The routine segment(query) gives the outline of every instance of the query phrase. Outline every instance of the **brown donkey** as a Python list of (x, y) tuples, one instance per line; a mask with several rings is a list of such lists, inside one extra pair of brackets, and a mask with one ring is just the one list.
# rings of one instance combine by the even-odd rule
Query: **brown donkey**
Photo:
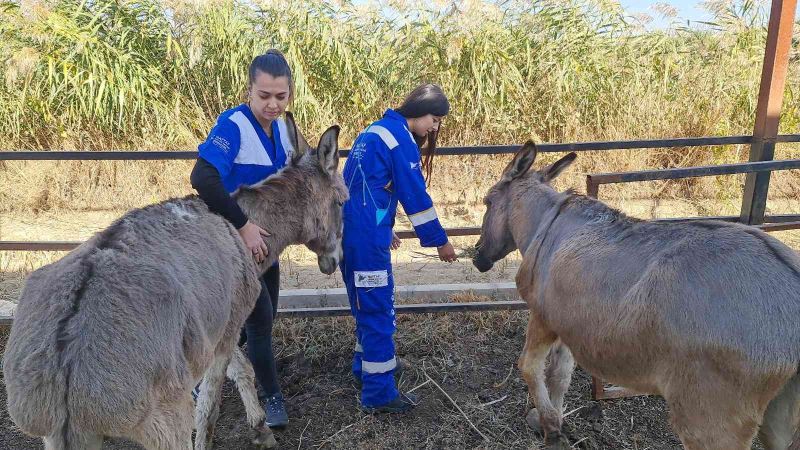
[(790, 248), (757, 229), (744, 225), (714, 221), (652, 222), (631, 218), (594, 199), (572, 193), (558, 193), (547, 184), (576, 159), (574, 152), (540, 171), (529, 170), (536, 157), (536, 147), (529, 142), (520, 150), (485, 197), (486, 211), (473, 263), (482, 272), (517, 248), (525, 257), (515, 279), (520, 294), (528, 304), (530, 312), (525, 345), (518, 364), (538, 412), (548, 448), (570, 448), (561, 431), (564, 395), (569, 385), (575, 361), (596, 376), (639, 391), (662, 395), (669, 405), (672, 426), (687, 450), (749, 450), (756, 431), (767, 450), (784, 450), (790, 446), (800, 415), (800, 258)]
[[(149, 449), (191, 449), (194, 408), (190, 391), (205, 374), (196, 414), (196, 449), (210, 444), (219, 410), (220, 388), (226, 372), (237, 382), (251, 427), (256, 430), (255, 445), (270, 447), (276, 444), (256, 398), (252, 367), (236, 346), (240, 329), (253, 307), (261, 287), (257, 276), (273, 264), (286, 245), (304, 244), (317, 254), (320, 270), (329, 274), (335, 271), (341, 254), (342, 206), (348, 193), (338, 169), (338, 127), (331, 127), (321, 138), (318, 150), (293, 159), (290, 165), (260, 185), (242, 189), (234, 195), (250, 219), (272, 233), (266, 239), (270, 252), (265, 262), (257, 266), (231, 223), (211, 212), (197, 196), (173, 200), (131, 211), (63, 258), (30, 274), (22, 294), (6, 349), (4, 369), (10, 417), (26, 433), (44, 438), (46, 449), (100, 449), (104, 436), (134, 439)], [(289, 131), (298, 149), (295, 123), (289, 118)]]

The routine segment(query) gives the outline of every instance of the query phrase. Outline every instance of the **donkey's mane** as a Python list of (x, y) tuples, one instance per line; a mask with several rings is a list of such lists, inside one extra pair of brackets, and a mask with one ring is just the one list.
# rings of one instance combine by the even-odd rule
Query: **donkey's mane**
[(304, 163), (296, 165), (288, 166), (258, 184), (251, 186), (243, 186), (238, 190), (238, 195), (248, 192), (253, 193), (273, 193), (280, 192), (282, 196), (296, 199), (308, 192), (309, 184), (305, 181), (309, 179), (308, 171), (316, 169)]
[(608, 205), (597, 199), (578, 193), (574, 189), (570, 188), (562, 192), (557, 191), (550, 185), (533, 176), (522, 179), (522, 191), (524, 196), (530, 196), (543, 195), (549, 197), (554, 204), (558, 205), (559, 215), (568, 212), (586, 218), (590, 222), (600, 222), (609, 224), (628, 225), (644, 221), (641, 219), (629, 216), (621, 211)]
[(635, 217), (630, 216), (619, 210), (610, 206), (599, 200), (577, 192), (571, 188), (561, 193), (568, 197), (564, 206), (565, 211), (572, 210), (579, 213), (583, 216), (594, 220), (609, 223), (629, 224), (643, 222), (643, 220)]

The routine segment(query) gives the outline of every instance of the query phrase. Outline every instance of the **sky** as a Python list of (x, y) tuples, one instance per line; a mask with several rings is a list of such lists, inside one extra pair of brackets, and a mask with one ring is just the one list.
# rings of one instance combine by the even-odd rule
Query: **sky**
[(711, 19), (710, 14), (700, 6), (699, 0), (663, 0), (659, 1), (647, 0), (621, 0), (621, 4), (629, 14), (644, 13), (654, 18), (651, 26), (659, 28), (667, 27), (671, 19), (665, 19), (656, 11), (652, 8), (653, 4), (660, 3), (667, 3), (677, 9), (678, 17), (685, 22), (686, 20), (697, 21), (707, 21)]
[[(643, 15), (649, 16), (651, 20), (645, 27), (652, 29), (665, 29), (677, 25), (686, 25), (688, 21), (694, 22), (713, 21), (713, 16), (703, 4), (703, 0), (618, 0), (628, 15), (634, 16)], [(659, 10), (658, 5), (667, 5), (675, 10), (675, 17), (665, 17)], [(754, 0), (769, 11), (770, 0)], [(740, 4), (745, 0), (716, 0), (721, 2), (730, 1)], [(356, 4), (363, 3), (367, 0), (351, 0)], [(800, 21), (800, 8), (797, 8), (797, 17)], [(499, 0), (483, 0), (496, 2)]]
[[(701, 0), (620, 0), (621, 4), (629, 14), (634, 15), (638, 13), (644, 13), (653, 18), (653, 22), (648, 25), (652, 28), (666, 28), (673, 19), (665, 18), (652, 8), (655, 4), (664, 3), (669, 4), (677, 10), (677, 15), (680, 20), (681, 24), (685, 24), (686, 20), (695, 21), (708, 21), (712, 19), (711, 15), (701, 4)], [(771, 2), (769, 0), (756, 0), (758, 4), (760, 2), (768, 13)], [(796, 12), (796, 16), (800, 21), (800, 7)]]

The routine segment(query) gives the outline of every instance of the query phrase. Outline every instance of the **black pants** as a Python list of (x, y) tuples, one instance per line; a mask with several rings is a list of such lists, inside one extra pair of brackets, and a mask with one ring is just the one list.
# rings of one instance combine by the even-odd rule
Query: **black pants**
[(260, 393), (270, 397), (281, 392), (278, 377), (272, 346), (272, 336), (273, 322), (277, 313), (278, 306), (280, 277), (279, 266), (275, 265), (266, 271), (261, 280), (262, 289), (253, 311), (247, 320), (241, 334), (239, 345), (243, 346), (246, 341), (248, 356), (253, 366), (258, 384), (262, 387)]

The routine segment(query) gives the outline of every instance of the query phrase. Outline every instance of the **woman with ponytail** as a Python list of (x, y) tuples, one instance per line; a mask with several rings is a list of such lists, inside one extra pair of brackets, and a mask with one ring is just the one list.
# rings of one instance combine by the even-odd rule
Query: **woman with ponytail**
[[(268, 232), (249, 220), (230, 194), (243, 185), (254, 185), (274, 174), (290, 162), (293, 156), (305, 151), (309, 147), (297, 129), (297, 143), (291, 142), (286, 122), (282, 117), (293, 96), (292, 72), (285, 57), (280, 51), (272, 49), (252, 60), (248, 72), (247, 101), (220, 114), (215, 125), (204, 142), (198, 147), (198, 158), (191, 175), (192, 185), (211, 210), (227, 219), (234, 226), (256, 262), (263, 262), (269, 251), (263, 238)], [(266, 424), (274, 429), (284, 427), (289, 423), (279, 383), (272, 346), (273, 321), (277, 312), (280, 279), (279, 266), (277, 262), (261, 276), (262, 289), (253, 311), (246, 322), (239, 345), (247, 344), (247, 352), (254, 369), (256, 378), (261, 388), (259, 394), (267, 414)]]

